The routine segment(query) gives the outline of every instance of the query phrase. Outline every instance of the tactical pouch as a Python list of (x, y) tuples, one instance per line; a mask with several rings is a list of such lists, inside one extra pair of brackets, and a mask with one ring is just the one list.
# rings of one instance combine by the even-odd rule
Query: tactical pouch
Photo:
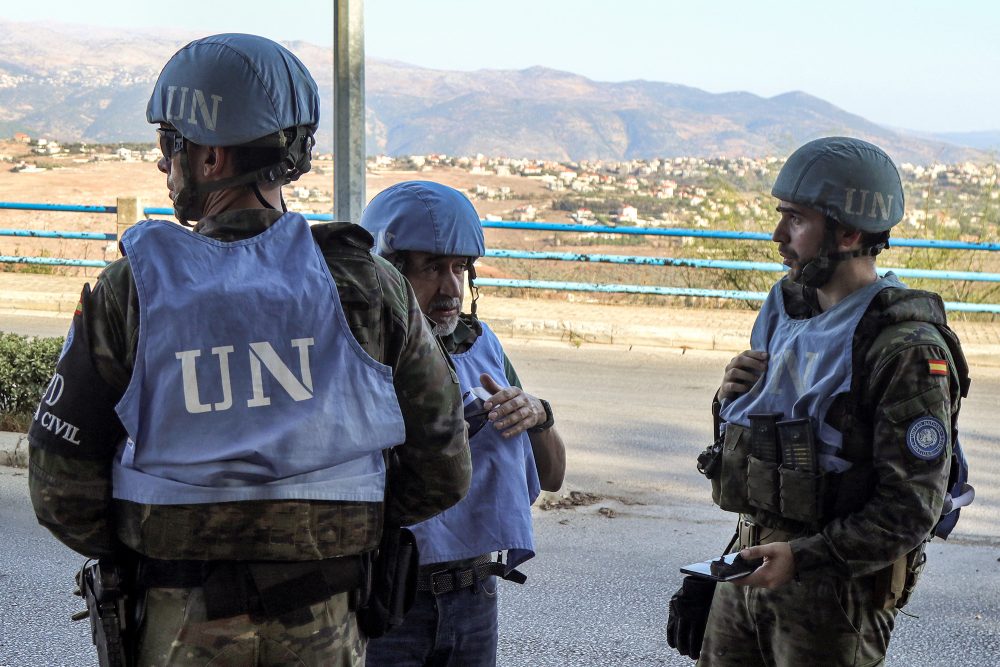
[(378, 550), (372, 557), (368, 565), (369, 590), (357, 612), (357, 620), (359, 627), (366, 636), (371, 639), (380, 637), (390, 630), (401, 625), (407, 612), (412, 606), (416, 596), (419, 559), (415, 537), (409, 529), (386, 526)]
[(721, 471), (712, 481), (713, 500), (722, 510), (743, 513), (753, 513), (754, 507), (749, 503), (747, 481), (750, 446), (749, 430), (744, 427), (734, 424), (729, 424), (726, 429), (721, 458)]
[(783, 416), (779, 413), (749, 414), (750, 429), (751, 454), (748, 460), (747, 492), (749, 501), (755, 507), (776, 513), (780, 510), (779, 497), (779, 481), (778, 468), (780, 457), (776, 423)]
[[(362, 633), (369, 638), (377, 638), (403, 623), (404, 617), (415, 601), (419, 563), (418, 547), (414, 534), (387, 513), (385, 517), (381, 538), (376, 551), (367, 555), (365, 567), (366, 581), (356, 615), (358, 626)], [(401, 467), (396, 449), (383, 450), (386, 467), (386, 482), (385, 497), (387, 504), (391, 497), (389, 480)]]
[(889, 567), (875, 575), (875, 582), (874, 599), (875, 605), (884, 609), (902, 609), (909, 602), (926, 562), (925, 542), (918, 547), (894, 562)]
[(906, 561), (907, 563), (906, 572), (902, 591), (895, 605), (896, 609), (902, 609), (909, 601), (915, 589), (918, 580), (925, 566), (927, 558), (925, 551), (925, 543), (908, 555)]
[(821, 473), (808, 472), (782, 467), (778, 471), (780, 488), (779, 499), (781, 516), (787, 519), (804, 523), (811, 524), (820, 520), (822, 516), (822, 508), (820, 500), (822, 496), (824, 477)]
[(817, 453), (810, 420), (806, 419), (795, 419), (778, 422), (776, 426), (780, 445), (782, 463), (779, 469), (779, 497), (780, 513), (784, 518), (808, 524), (812, 524), (819, 521), (823, 514), (822, 500), (824, 489), (824, 476), (819, 470)]
[(778, 464), (771, 462), (763, 461), (752, 455), (748, 458), (747, 496), (750, 504), (760, 509), (777, 513), (780, 511), (779, 494), (780, 482)]

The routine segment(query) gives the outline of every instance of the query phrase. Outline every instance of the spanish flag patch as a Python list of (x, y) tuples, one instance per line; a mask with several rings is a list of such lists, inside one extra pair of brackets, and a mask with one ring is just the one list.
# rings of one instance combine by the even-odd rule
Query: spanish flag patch
[(929, 371), (930, 375), (948, 375), (948, 365), (946, 360), (938, 359), (928, 359)]

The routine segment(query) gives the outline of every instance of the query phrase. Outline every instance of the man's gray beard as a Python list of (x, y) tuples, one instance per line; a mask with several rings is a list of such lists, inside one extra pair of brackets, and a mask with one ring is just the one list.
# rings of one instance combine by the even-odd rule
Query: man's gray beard
[(432, 318), (433, 323), (432, 332), (437, 336), (446, 336), (452, 334), (456, 329), (459, 317), (459, 311), (461, 307), (461, 300), (441, 295), (440, 295), (431, 300), (427, 307), (428, 312), (453, 308), (456, 310), (456, 315), (443, 323), (439, 323)]
[(439, 323), (435, 322), (432, 328), (432, 333), (437, 336), (446, 336), (452, 334), (456, 329), (459, 317), (456, 315), (444, 323)]

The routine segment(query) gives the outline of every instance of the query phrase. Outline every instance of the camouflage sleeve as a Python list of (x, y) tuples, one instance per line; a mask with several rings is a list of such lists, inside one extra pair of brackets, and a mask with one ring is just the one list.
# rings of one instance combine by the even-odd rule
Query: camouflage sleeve
[(514, 386), (523, 389), (518, 375), (506, 353), (507, 352), (503, 352), (503, 365), (506, 378), (509, 386)]
[(111, 469), (107, 462), (91, 460), (82, 461), (63, 456), (32, 446), (29, 455), (29, 486), (31, 499), (39, 524), (45, 527), (61, 542), (73, 550), (89, 558), (96, 558), (112, 555), (115, 551), (116, 541), (111, 520)]
[(100, 280), (93, 294), (85, 287), (52, 380), (37, 410), (29, 430), (29, 490), (36, 517), (59, 540), (74, 550), (89, 557), (109, 556), (115, 546), (111, 506), (111, 461), (125, 432), (114, 410), (124, 388), (108, 382), (95, 363), (94, 348), (100, 346), (94, 324), (99, 320), (107, 326), (108, 282)]
[(388, 479), (387, 516), (405, 526), (428, 519), (458, 502), (467, 493), (471, 479), (471, 455), (467, 439), (458, 379), (441, 344), (431, 331), (408, 284), (399, 275), (400, 281), (394, 285), (406, 306), (404, 328), (406, 336), (394, 365), (394, 383), (406, 430), (406, 441), (396, 449), (396, 458)]
[(847, 576), (863, 576), (877, 572), (916, 547), (929, 536), (940, 515), (949, 474), (952, 414), (958, 409), (957, 379), (942, 339), (934, 327), (924, 323), (909, 323), (906, 336), (870, 355), (866, 362), (871, 370), (863, 403), (870, 412), (875, 487), (872, 497), (860, 510), (828, 523), (819, 534), (791, 541), (798, 572), (828, 567)]

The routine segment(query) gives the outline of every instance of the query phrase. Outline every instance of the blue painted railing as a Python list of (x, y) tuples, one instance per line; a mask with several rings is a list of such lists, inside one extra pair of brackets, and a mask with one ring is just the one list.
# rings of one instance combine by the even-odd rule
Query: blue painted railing
[[(488, 249), (484, 255), (488, 257), (522, 259), (572, 261), (640, 265), (685, 267), (736, 270), (744, 270), (785, 273), (789, 268), (780, 263), (656, 257), (524, 251), (516, 250)], [(883, 272), (890, 270), (900, 277), (946, 280), (1000, 282), (1000, 273), (946, 271), (880, 267)]]
[[(759, 232), (723, 231), (680, 228), (654, 228), (626, 227), (538, 222), (483, 221), (483, 227), (487, 228), (566, 232), (653, 236), (706, 238), (763, 241), (773, 240), (771, 234)], [(895, 247), (907, 247), (958, 250), (1000, 251), (1000, 243), (974, 243), (957, 241), (892, 238), (891, 245)]]
[[(788, 269), (781, 263), (660, 257), (490, 249), (486, 251), (485, 257), (515, 259), (585, 262), (782, 273)], [(597, 283), (478, 278), (476, 284), (485, 287), (523, 288), (573, 291), (715, 298), (761, 301), (767, 296), (762, 292)], [(771, 241), (771, 235), (766, 233), (676, 228), (645, 228), (536, 222), (484, 221), (483, 227), (497, 229), (609, 234), (628, 236), (656, 236), (755, 241)], [(1000, 273), (893, 268), (889, 269), (902, 278), (991, 282), (1000, 282)], [(891, 242), (893, 246), (945, 250), (1000, 251), (1000, 243), (972, 243), (968, 242), (894, 238)], [(0, 236), (110, 241), (118, 240), (114, 233), (0, 229)], [(66, 205), (17, 202), (0, 202), (0, 209), (116, 214), (118, 209), (114, 206)], [(0, 263), (7, 263), (101, 268), (107, 265), (107, 261), (64, 258), (11, 256), (0, 255)], [(985, 304), (946, 302), (946, 309), (954, 311), (1000, 313), (1000, 304)], [(173, 208), (147, 207), (142, 210), (145, 216), (173, 216)], [(331, 214), (303, 214), (306, 219), (319, 222), (333, 221)]]
[[(766, 299), (768, 293), (734, 290), (720, 290), (689, 288), (679, 288), (656, 286), (626, 285), (571, 282), (549, 281), (532, 281), (526, 280), (477, 278), (475, 282), (477, 286), (548, 289), (558, 291), (578, 291), (612, 293), (645, 294), (667, 296), (685, 296), (762, 301)], [(944, 302), (946, 310), (953, 311), (995, 313), (1000, 313), (1000, 304), (985, 304), (954, 302)]]
[(66, 212), (99, 213), (117, 214), (117, 206), (85, 205), (77, 205), (55, 204), (23, 202), (0, 202), (0, 209), (27, 210), (31, 210), (51, 212)]

